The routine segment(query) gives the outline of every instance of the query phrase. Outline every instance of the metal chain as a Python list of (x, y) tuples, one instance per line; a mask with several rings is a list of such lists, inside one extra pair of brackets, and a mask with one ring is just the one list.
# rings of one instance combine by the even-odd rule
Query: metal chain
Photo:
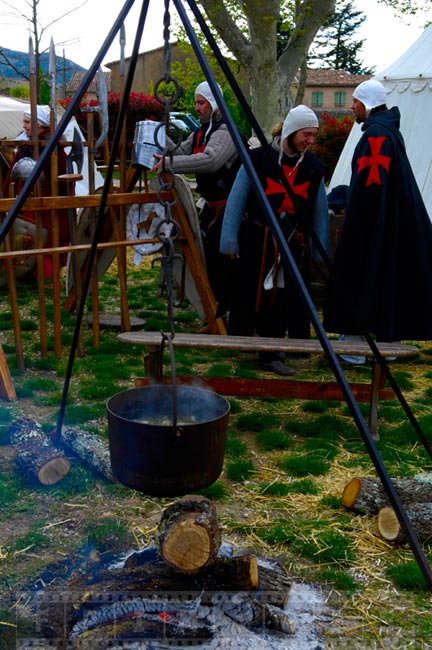
[[(174, 309), (173, 268), (175, 260), (179, 258), (183, 264), (183, 256), (174, 253), (174, 245), (180, 234), (180, 225), (172, 218), (171, 207), (178, 202), (178, 198), (175, 186), (175, 177), (170, 165), (164, 164), (167, 159), (172, 163), (172, 153), (167, 146), (161, 147), (158, 139), (158, 135), (164, 127), (167, 131), (170, 124), (170, 107), (178, 98), (180, 94), (180, 89), (178, 84), (171, 76), (170, 22), (171, 22), (169, 7), (170, 0), (165, 0), (164, 25), (163, 35), (164, 39), (164, 76), (155, 83), (155, 99), (165, 107), (165, 120), (159, 124), (155, 131), (155, 144), (163, 151), (162, 164), (162, 170), (158, 177), (159, 185), (158, 200), (164, 209), (164, 220), (160, 223), (155, 235), (163, 244), (164, 254), (154, 259), (152, 263), (161, 262), (167, 286), (168, 310), (171, 337), (175, 337), (174, 324)], [(174, 98), (160, 97), (159, 88), (162, 83), (175, 85)], [(168, 192), (173, 196), (172, 200), (165, 198)]]
[[(167, 287), (167, 310), (170, 326), (170, 335), (162, 333), (161, 355), (166, 342), (169, 346), (171, 366), (173, 397), (173, 426), (176, 436), (181, 435), (181, 430), (177, 426), (177, 394), (176, 373), (173, 340), (175, 336), (174, 321), (174, 297), (173, 274), (175, 261), (179, 259), (183, 267), (184, 263), (183, 255), (175, 253), (175, 242), (180, 234), (180, 227), (178, 223), (172, 216), (171, 209), (179, 200), (175, 184), (175, 176), (172, 170), (172, 150), (169, 150), (167, 145), (161, 148), (158, 137), (164, 127), (166, 133), (170, 132), (170, 107), (180, 97), (180, 88), (178, 83), (171, 75), (171, 64), (170, 25), (171, 19), (169, 9), (170, 0), (165, 0), (164, 25), (163, 35), (164, 39), (164, 76), (155, 83), (155, 99), (165, 107), (164, 122), (161, 122), (154, 132), (155, 144), (163, 151), (162, 158), (162, 170), (158, 175), (159, 186), (158, 195), (158, 200), (164, 209), (164, 218), (159, 225), (155, 235), (163, 244), (163, 255), (156, 257), (152, 263), (152, 267), (157, 261), (161, 263)], [(172, 98), (159, 96), (159, 88), (162, 83), (174, 86), (175, 92)], [(178, 133), (177, 148), (182, 140), (182, 134), (180, 130), (174, 127)], [(166, 166), (166, 159), (170, 162), (170, 166)], [(167, 195), (172, 197), (171, 201)]]

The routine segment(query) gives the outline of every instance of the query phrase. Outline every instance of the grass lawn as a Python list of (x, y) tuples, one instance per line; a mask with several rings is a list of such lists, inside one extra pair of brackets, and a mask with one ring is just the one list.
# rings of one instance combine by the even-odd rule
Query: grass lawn
[[(237, 548), (280, 560), (293, 580), (318, 585), (325, 590), (333, 611), (333, 624), (322, 632), (328, 648), (431, 648), (432, 629), (432, 599), (410, 548), (386, 543), (377, 535), (376, 516), (359, 516), (341, 505), (342, 488), (355, 476), (376, 476), (370, 456), (344, 402), (306, 401), (269, 398), (230, 398), (231, 410), (223, 471), (219, 479), (202, 493), (215, 500), (225, 539)], [(22, 283), (17, 287), (26, 370), (17, 370), (12, 322), (6, 287), (0, 287), (0, 338), (19, 398), (14, 402), (0, 401), (0, 649), (12, 649), (12, 639), (25, 634), (26, 616), (17, 616), (17, 596), (38, 585), (59, 581), (90, 554), (120, 553), (154, 544), (161, 512), (173, 499), (152, 497), (104, 479), (75, 458), (68, 476), (50, 488), (32, 484), (15, 467), (7, 432), (10, 423), (21, 416), (34, 418), (47, 432), (56, 424), (76, 315), (62, 310), (62, 358), (53, 354), (53, 331), (49, 330), (49, 354), (41, 357), (39, 339), (39, 310), (36, 285)], [(143, 376), (143, 348), (119, 342), (116, 329), (101, 329), (99, 346), (94, 345), (91, 325), (91, 303), (88, 299), (84, 323), (85, 356), (75, 358), (64, 422), (108, 441), (105, 401), (111, 396), (134, 385), (134, 378)], [(412, 477), (432, 470), (432, 463), (397, 400), (382, 402), (379, 409), (380, 441), (376, 444), (390, 477)], [(428, 439), (431, 443), (432, 343), (418, 342), (419, 356), (392, 363), (392, 370)], [(131, 315), (144, 320), (144, 329), (169, 331), (166, 295), (157, 296), (158, 267), (147, 258), (136, 267), (128, 257), (128, 301)], [(209, 376), (270, 377), (258, 369), (256, 354), (187, 349), (176, 351), (175, 362), (178, 375)], [(120, 306), (117, 267), (115, 261), (99, 283), (99, 312), (119, 316)], [(325, 358), (313, 356), (288, 360), (296, 369), (295, 379), (332, 380), (332, 373)], [(198, 332), (202, 323), (187, 303), (175, 307), (176, 332)], [(370, 365), (347, 368), (347, 379), (360, 382), (371, 371)], [(52, 297), (47, 291), (48, 322), (52, 329)], [(424, 543), (425, 554), (432, 560), (431, 546)], [(169, 356), (165, 351), (165, 373), (170, 371)], [(359, 406), (367, 418), (368, 405)]]

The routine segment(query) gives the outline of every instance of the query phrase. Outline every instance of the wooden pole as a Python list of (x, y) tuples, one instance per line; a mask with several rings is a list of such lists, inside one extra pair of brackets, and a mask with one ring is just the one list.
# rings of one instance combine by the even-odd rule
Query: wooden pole
[[(97, 263), (95, 263), (92, 270), (91, 283), (92, 311), (92, 321), (93, 343), (95, 347), (99, 347), (100, 341), (99, 316), (98, 287), (98, 272)], [(88, 153), (88, 173), (89, 185), (88, 194), (95, 194), (94, 154), (93, 152), (94, 142), (94, 113), (90, 111), (87, 114), (87, 131)], [(95, 224), (96, 210), (90, 207), (89, 214), (89, 221), (91, 238), (93, 238), (95, 230)]]
[[(38, 103), (36, 81), (36, 72), (33, 42), (30, 36), (29, 43), (30, 70), (29, 79), (30, 95), (31, 117), (31, 125), (33, 148), (33, 158), (38, 161), (39, 155), (38, 126), (37, 119), (37, 111)], [(44, 276), (44, 264), (42, 255), (37, 257), (37, 272), (39, 307), (39, 332), (41, 352), (41, 356), (47, 356), (47, 327)], [(43, 247), (43, 238), (42, 221), (40, 213), (36, 211), (36, 245), (39, 249)], [(39, 182), (36, 182), (33, 192), (34, 196), (40, 196), (40, 189)]]
[[(59, 245), (59, 214), (57, 209), (51, 210), (52, 220), (52, 239), (51, 243), (53, 247), (52, 262), (53, 310), (53, 324), (54, 352), (56, 356), (60, 358), (62, 353), (61, 340), (61, 311), (60, 307), (61, 295), (60, 262), (60, 257), (56, 249)], [(52, 196), (58, 196), (58, 154), (56, 149), (51, 156), (51, 192)], [(54, 111), (51, 107), (51, 133), (54, 128)]]
[[(118, 268), (118, 275), (120, 295), (121, 330), (124, 331), (130, 331), (131, 328), (127, 294), (127, 273), (126, 252), (125, 248), (121, 246), (116, 246), (116, 256)], [(118, 215), (116, 210), (112, 206), (108, 208), (112, 225), (112, 229), (115, 241), (118, 242), (125, 238), (125, 228), (126, 213), (125, 206), (120, 205)], [(126, 182), (124, 168), (122, 171), (122, 162), (125, 160), (124, 155), (125, 145), (120, 144), (120, 151), (123, 156), (123, 160), (120, 164), (120, 176), (122, 180), (121, 192)], [(104, 145), (106, 159), (108, 159), (108, 143), (106, 138)], [(125, 127), (123, 124), (122, 137), (125, 137)]]
[[(80, 302), (82, 295), (82, 288), (80, 268), (80, 259), (79, 252), (75, 251), (71, 261), (75, 268), (73, 275), (74, 275), (75, 293), (77, 304)], [(69, 197), (74, 195), (75, 182), (82, 180), (83, 176), (80, 174), (71, 173), (69, 174), (63, 174), (58, 177), (60, 181), (67, 183)], [(76, 216), (74, 213), (73, 209), (69, 208), (70, 214), (69, 222), (71, 243), (74, 244), (77, 242), (77, 231)], [(78, 339), (77, 352), (78, 356), (84, 356), (85, 353), (84, 348), (82, 322), (81, 325)]]
[[(21, 330), (17, 296), (15, 266), (11, 257), (6, 257), (5, 262), (5, 268), (11, 311), (14, 333), (15, 349), (17, 360), (17, 366), (20, 371), (24, 371), (25, 369), (23, 348), (21, 334)], [(6, 253), (11, 253), (12, 247), (14, 228), (12, 228), (11, 232), (6, 236), (4, 244)], [(10, 192), (12, 192), (12, 187), (10, 187)]]
[(1, 344), (0, 345), (0, 398), (10, 401), (14, 401), (17, 397), (14, 385), (12, 381), (8, 365)]

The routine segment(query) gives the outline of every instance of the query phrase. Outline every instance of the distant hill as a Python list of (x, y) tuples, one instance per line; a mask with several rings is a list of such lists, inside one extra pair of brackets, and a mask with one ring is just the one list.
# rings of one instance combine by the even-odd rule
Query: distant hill
[[(0, 77), (4, 77), (14, 79), (22, 79), (22, 77), (16, 73), (14, 69), (6, 63), (5, 57), (12, 63), (15, 68), (23, 72), (28, 78), (29, 74), (29, 57), (28, 53), (0, 47)], [(59, 83), (63, 81), (63, 73), (67, 85), (75, 71), (83, 71), (86, 69), (81, 66), (68, 59), (64, 59), (56, 55), (56, 61), (57, 79)], [(45, 53), (41, 55), (41, 67), (44, 73), (48, 73), (49, 65), (49, 54)]]

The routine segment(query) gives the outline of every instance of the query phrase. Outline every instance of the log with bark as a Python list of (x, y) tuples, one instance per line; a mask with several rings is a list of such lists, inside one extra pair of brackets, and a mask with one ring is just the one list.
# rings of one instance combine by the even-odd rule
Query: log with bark
[(215, 561), (221, 542), (221, 532), (214, 504), (208, 499), (202, 496), (192, 495), (178, 500), (163, 512), (159, 526), (159, 552), (164, 562), (175, 569), (184, 573), (196, 573), (208, 565)]
[(259, 591), (264, 595), (263, 597), (265, 601), (274, 606), (284, 609), (287, 605), (292, 584), (291, 580), (282, 566), (275, 562), (268, 562), (258, 558)]
[[(406, 513), (411, 523), (413, 529), (420, 542), (431, 541), (432, 537), (432, 503), (421, 503), (417, 504), (409, 504), (406, 509)], [(380, 509), (378, 513), (377, 522), (377, 526), (379, 534), (384, 540), (398, 544), (402, 544), (408, 541), (404, 529), (399, 521), (395, 510), (391, 507), (387, 506)]]
[(71, 452), (93, 471), (102, 476), (110, 482), (115, 482), (111, 467), (110, 455), (108, 442), (97, 435), (86, 433), (74, 427), (64, 427), (61, 436), (62, 443), (68, 452)]
[(65, 477), (71, 469), (71, 463), (61, 450), (55, 447), (50, 439), (43, 431), (40, 425), (30, 418), (19, 418), (10, 424), (7, 431), (11, 445), (16, 448), (15, 462), (18, 469), (22, 471), (28, 479), (39, 482), (43, 485), (53, 485)]
[[(379, 509), (391, 505), (389, 499), (379, 478), (355, 477), (345, 485), (342, 496), (342, 502), (345, 507), (359, 514), (368, 515), (378, 514)], [(393, 478), (392, 482), (401, 500), (404, 505), (414, 503), (432, 503), (432, 485), (429, 481), (418, 478)]]
[[(230, 591), (257, 591), (257, 597), (277, 607), (286, 608), (292, 583), (286, 572), (280, 564), (248, 554), (224, 556), (216, 558), (212, 564), (195, 574), (182, 574), (168, 567), (159, 555), (155, 546), (140, 551), (134, 552), (125, 561), (123, 574), (128, 575), (129, 570), (133, 572), (135, 576), (141, 576), (140, 588), (149, 589), (177, 590), (179, 585), (192, 589), (226, 589)], [(141, 575), (138, 567), (142, 567)], [(100, 575), (97, 580), (102, 580)]]
[[(38, 619), (41, 631), (46, 638), (62, 638), (64, 634), (68, 635), (77, 623), (85, 616), (90, 620), (96, 619), (107, 619), (106, 611), (96, 612), (119, 598), (126, 600), (142, 599), (144, 603), (152, 599), (162, 603), (161, 608), (169, 606), (171, 611), (176, 609), (176, 602), (193, 603), (196, 599), (202, 607), (218, 607), (229, 617), (250, 627), (260, 626), (286, 633), (292, 633), (292, 627), (283, 609), (287, 601), (290, 584), (282, 569), (267, 567), (265, 584), (257, 589), (252, 588), (245, 577), (250, 574), (250, 567), (257, 564), (255, 556), (248, 555), (219, 558), (212, 564), (195, 574), (186, 574), (176, 571), (164, 563), (158, 554), (156, 547), (137, 554), (133, 561), (120, 568), (109, 569), (94, 564), (86, 573), (81, 572), (70, 578), (63, 594), (60, 589), (54, 589), (51, 597), (48, 589), (45, 597), (38, 600)], [(275, 603), (274, 593), (280, 594), (280, 607)]]

